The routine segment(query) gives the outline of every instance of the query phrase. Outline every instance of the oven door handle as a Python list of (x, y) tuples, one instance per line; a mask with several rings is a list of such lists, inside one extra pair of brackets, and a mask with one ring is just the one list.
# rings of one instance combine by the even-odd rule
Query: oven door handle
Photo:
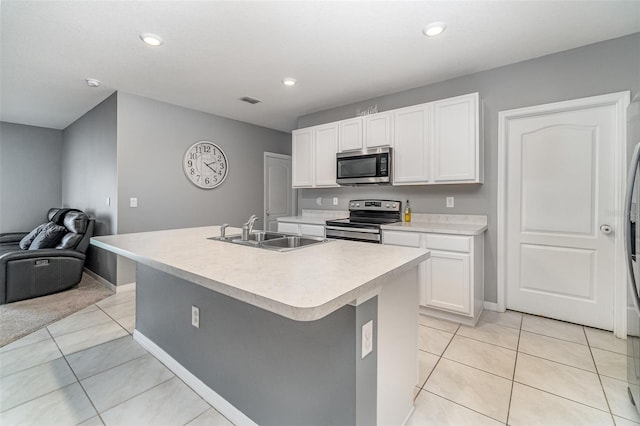
[(379, 230), (363, 228), (353, 227), (346, 227), (330, 226), (326, 226), (327, 231), (328, 230), (334, 230), (343, 231), (356, 232), (371, 233), (376, 234), (381, 232)]

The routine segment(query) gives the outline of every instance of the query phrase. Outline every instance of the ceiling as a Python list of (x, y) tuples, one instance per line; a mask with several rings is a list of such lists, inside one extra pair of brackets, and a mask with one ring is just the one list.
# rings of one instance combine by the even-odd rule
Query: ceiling
[[(354, 102), (601, 41), (640, 31), (640, 1), (308, 1), (28, 1), (2, 0), (0, 14), (0, 120), (62, 130), (115, 91), (122, 91), (287, 132), (295, 128), (298, 116)], [(438, 37), (426, 38), (421, 28), (432, 21), (445, 21), (448, 29)], [(138, 35), (148, 31), (164, 37), (164, 46), (152, 48), (141, 42)], [(103, 82), (99, 88), (89, 88), (84, 79), (92, 77)], [(280, 82), (285, 77), (295, 77), (299, 84), (288, 88)], [(237, 100), (246, 95), (263, 102), (254, 106)]]

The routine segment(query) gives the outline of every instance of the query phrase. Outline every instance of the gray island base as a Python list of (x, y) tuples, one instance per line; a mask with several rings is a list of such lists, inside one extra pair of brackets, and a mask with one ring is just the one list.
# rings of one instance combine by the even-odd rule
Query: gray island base
[[(232, 282), (201, 284), (216, 274), (206, 270), (185, 272), (184, 266), (162, 261), (166, 248), (156, 254), (158, 239), (180, 237), (175, 229), (169, 236), (166, 231), (95, 238), (92, 244), (136, 260), (136, 326), (134, 338), (223, 414), (236, 424), (287, 425), (402, 425), (413, 411), (414, 390), (418, 380), (417, 344), (418, 340), (418, 264), (429, 256), (425, 250), (389, 246), (400, 251), (390, 251), (380, 245), (337, 241), (285, 253), (276, 253), (248, 247), (229, 247), (228, 243), (212, 241), (205, 243), (213, 250), (231, 250), (230, 256), (266, 256), (289, 272), (288, 276), (278, 275), (281, 290), (300, 278), (299, 286), (314, 285), (336, 278), (332, 272), (317, 270), (311, 265), (305, 265), (307, 280), (294, 276), (300, 268), (288, 268), (308, 256), (342, 256), (345, 251), (353, 253), (352, 270), (341, 271), (348, 277), (365, 276), (364, 283), (352, 277), (353, 285), (342, 288), (346, 295), (355, 295), (351, 301), (316, 319), (298, 320), (283, 315), (277, 308), (265, 310), (265, 301), (241, 300)], [(367, 272), (355, 270), (376, 251), (396, 266), (373, 280), (368, 280)], [(363, 326), (373, 321), (372, 352), (363, 357)], [(199, 309), (199, 329), (191, 325), (192, 305)], [(255, 279), (269, 280), (269, 271), (255, 270)], [(201, 228), (201, 237), (211, 236), (213, 227)], [(268, 295), (263, 290), (253, 297), (260, 300)], [(194, 229), (185, 230), (185, 238), (193, 237)], [(380, 265), (370, 267), (378, 274)], [(305, 305), (305, 316), (312, 307)]]

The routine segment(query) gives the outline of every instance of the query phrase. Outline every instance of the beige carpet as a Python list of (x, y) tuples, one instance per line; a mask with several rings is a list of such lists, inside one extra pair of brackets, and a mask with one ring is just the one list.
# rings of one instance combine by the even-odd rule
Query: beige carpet
[(47, 296), (11, 303), (0, 306), (0, 348), (28, 334), (80, 310), (113, 294), (111, 290), (85, 273), (83, 273), (83, 277), (80, 283), (68, 290)]

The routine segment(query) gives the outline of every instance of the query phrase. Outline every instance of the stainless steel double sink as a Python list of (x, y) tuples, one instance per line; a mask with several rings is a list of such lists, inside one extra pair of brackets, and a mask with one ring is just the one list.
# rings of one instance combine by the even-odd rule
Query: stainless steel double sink
[(316, 237), (301, 236), (270, 232), (261, 231), (250, 233), (248, 240), (243, 240), (240, 234), (230, 235), (223, 237), (211, 237), (207, 239), (226, 242), (277, 251), (288, 251), (327, 242), (328, 240)]

